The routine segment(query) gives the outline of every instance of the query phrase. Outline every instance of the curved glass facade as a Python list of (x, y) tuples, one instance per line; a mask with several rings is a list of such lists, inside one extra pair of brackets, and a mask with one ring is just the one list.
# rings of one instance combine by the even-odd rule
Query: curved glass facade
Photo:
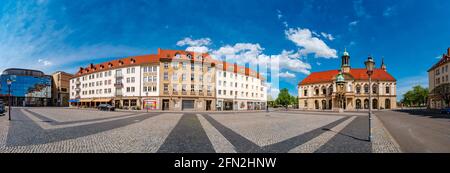
[(8, 91), (7, 80), (10, 79), (13, 81), (11, 85), (11, 89), (12, 103), (15, 106), (46, 106), (50, 100), (51, 96), (51, 84), (52, 79), (51, 76), (46, 76), (41, 72), (33, 70), (15, 69), (9, 69), (4, 71), (0, 78), (0, 96), (2, 96), (4, 100), (8, 100)]

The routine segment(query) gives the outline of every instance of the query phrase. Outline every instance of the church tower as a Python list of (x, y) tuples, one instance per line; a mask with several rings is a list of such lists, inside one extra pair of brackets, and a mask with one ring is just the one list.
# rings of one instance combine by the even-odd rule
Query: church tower
[(387, 68), (385, 64), (384, 63), (384, 58), (382, 58), (381, 69), (385, 71), (387, 71)]
[(349, 73), (351, 68), (350, 65), (350, 56), (346, 49), (345, 50), (342, 57), (341, 69), (342, 73)]

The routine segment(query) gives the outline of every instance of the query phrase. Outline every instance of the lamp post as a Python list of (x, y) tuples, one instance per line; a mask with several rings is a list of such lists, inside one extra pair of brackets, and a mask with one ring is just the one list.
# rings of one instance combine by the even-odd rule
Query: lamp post
[(369, 79), (369, 114), (368, 112), (369, 118), (369, 134), (368, 139), (370, 143), (372, 140), (372, 100), (371, 96), (372, 92), (371, 80), (371, 76), (373, 73), (373, 69), (375, 65), (375, 63), (372, 57), (370, 55), (365, 63), (366, 68)]
[(11, 121), (11, 98), (12, 100), (11, 94), (11, 90), (12, 80), (10, 79), (7, 80), (8, 92), (8, 98), (9, 96), (8, 101), (8, 120)]
[(148, 112), (148, 108), (149, 110), (148, 105), (148, 100), (147, 102), (148, 96), (148, 90), (146, 93), (146, 99), (144, 99), (145, 103), (144, 103), (146, 110), (147, 114)]

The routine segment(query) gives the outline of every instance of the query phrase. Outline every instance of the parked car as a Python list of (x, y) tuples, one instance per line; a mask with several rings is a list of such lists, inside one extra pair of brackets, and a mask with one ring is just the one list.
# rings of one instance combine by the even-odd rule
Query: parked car
[(97, 108), (102, 111), (115, 111), (115, 107), (111, 105), (107, 104), (100, 104)]
[(6, 111), (5, 105), (3, 101), (1, 99), (0, 102), (0, 114), (4, 114)]
[(450, 114), (450, 108), (446, 108), (441, 110), (441, 114)]

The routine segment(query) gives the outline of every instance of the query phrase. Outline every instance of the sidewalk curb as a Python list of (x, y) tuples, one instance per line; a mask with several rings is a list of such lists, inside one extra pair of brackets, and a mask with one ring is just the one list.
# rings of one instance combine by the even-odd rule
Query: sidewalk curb
[(375, 115), (374, 118), (375, 116), (376, 121), (378, 121), (383, 129), (382, 129), (386, 134), (388, 137), (392, 142), (399, 152), (400, 153), (404, 153), (401, 149), (400, 145), (398, 143), (388, 130), (387, 130), (385, 126), (381, 120), (382, 119), (377, 118), (379, 117)]

